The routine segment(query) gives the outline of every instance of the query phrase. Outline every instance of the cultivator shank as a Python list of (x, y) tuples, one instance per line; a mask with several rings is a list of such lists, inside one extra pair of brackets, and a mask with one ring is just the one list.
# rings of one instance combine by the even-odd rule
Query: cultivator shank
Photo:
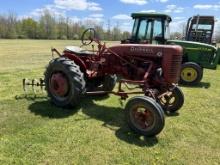
[(43, 91), (44, 89), (45, 84), (44, 79), (40, 78), (41, 79), (30, 79), (24, 78), (22, 82), (23, 82), (23, 89), (26, 95), (30, 89), (35, 95), (40, 88), (40, 91)]

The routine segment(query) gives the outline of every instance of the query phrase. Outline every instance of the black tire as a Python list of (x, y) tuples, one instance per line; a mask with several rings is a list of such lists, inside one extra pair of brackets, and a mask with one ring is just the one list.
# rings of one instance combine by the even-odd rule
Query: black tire
[(116, 84), (117, 80), (117, 76), (115, 75), (106, 75), (104, 79), (103, 86), (104, 87), (102, 87), (104, 91), (112, 91), (114, 88)]
[[(74, 63), (75, 62), (67, 58), (61, 57), (63, 58), (58, 58), (51, 61), (46, 69), (45, 74), (45, 87), (48, 94), (48, 96), (54, 104), (60, 107), (65, 107), (67, 108), (76, 106), (79, 102), (81, 97), (85, 92), (85, 84), (84, 75), (81, 71), (78, 65)], [(52, 84), (52, 76), (55, 74), (59, 74), (63, 76), (62, 78), (65, 79), (67, 83), (65, 84), (68, 92), (63, 96), (60, 96), (53, 92), (53, 90), (54, 86), (50, 85)]]
[(161, 107), (162, 107), (164, 111), (171, 113), (175, 113), (176, 112), (183, 106), (184, 102), (184, 95), (181, 89), (177, 86), (176, 86), (172, 92), (172, 95), (168, 98), (166, 99), (169, 99), (169, 102), (167, 103), (168, 100), (165, 99), (167, 98), (162, 98), (159, 100)]
[(196, 85), (202, 80), (203, 76), (203, 68), (197, 64), (192, 62), (188, 62), (183, 64), (182, 65), (180, 77), (180, 84), (187, 85)]
[(98, 78), (96, 78), (87, 82), (86, 85), (87, 83), (87, 92), (98, 91), (112, 91), (114, 88), (116, 84), (117, 80), (117, 76), (115, 75), (106, 75), (106, 76)]
[[(126, 105), (125, 110), (126, 119), (130, 128), (135, 132), (141, 135), (148, 136), (148, 137), (155, 136), (161, 132), (164, 127), (165, 123), (165, 116), (163, 111), (161, 107), (156, 101), (151, 98), (144, 96), (138, 96), (131, 98)], [(146, 110), (143, 112), (138, 112), (138, 108)], [(148, 128), (144, 128), (139, 124), (143, 124), (145, 125), (143, 126)], [(149, 126), (146, 125), (147, 121), (149, 125)]]

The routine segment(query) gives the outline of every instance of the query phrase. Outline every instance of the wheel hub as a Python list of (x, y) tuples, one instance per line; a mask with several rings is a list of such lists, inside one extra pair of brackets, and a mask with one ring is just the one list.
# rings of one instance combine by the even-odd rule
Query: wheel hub
[(56, 73), (52, 75), (50, 82), (50, 88), (53, 94), (57, 96), (62, 97), (66, 96), (66, 95), (68, 92), (68, 81), (66, 77), (66, 76), (61, 73)]
[(181, 73), (181, 77), (184, 81), (188, 82), (192, 82), (195, 81), (198, 76), (198, 75), (197, 71), (193, 68), (184, 68)]
[(135, 124), (142, 129), (145, 130), (152, 126), (152, 125), (154, 121), (154, 117), (152, 113), (147, 109), (139, 107), (133, 110), (133, 116)]

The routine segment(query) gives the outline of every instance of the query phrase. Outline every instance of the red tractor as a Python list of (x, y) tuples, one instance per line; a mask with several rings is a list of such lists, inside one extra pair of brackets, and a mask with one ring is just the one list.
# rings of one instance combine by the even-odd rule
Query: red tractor
[[(90, 28), (85, 31), (82, 36), (82, 45), (89, 45), (94, 41), (98, 46), (98, 50), (94, 51), (94, 44), (92, 51), (88, 51), (79, 47), (71, 46), (66, 48), (61, 55), (56, 49), (52, 49), (61, 57), (51, 60), (45, 72), (45, 86), (49, 97), (54, 104), (61, 107), (72, 107), (76, 106), (84, 95), (89, 94), (98, 94), (111, 93), (119, 96), (123, 99), (127, 99), (129, 94), (144, 94), (144, 96), (136, 96), (131, 98), (126, 104), (125, 111), (127, 121), (131, 129), (137, 133), (147, 136), (154, 136), (160, 133), (164, 127), (165, 121), (164, 112), (173, 113), (180, 109), (184, 102), (184, 96), (180, 88), (176, 85), (179, 80), (182, 58), (182, 48), (179, 46), (173, 46), (137, 44), (121, 44), (108, 48), (97, 39), (95, 30)], [(122, 85), (133, 88), (140, 89), (137, 91), (125, 91)], [(113, 91), (115, 86), (117, 77), (116, 76), (120, 77), (117, 91)], [(132, 84), (132, 86), (127, 85)]]

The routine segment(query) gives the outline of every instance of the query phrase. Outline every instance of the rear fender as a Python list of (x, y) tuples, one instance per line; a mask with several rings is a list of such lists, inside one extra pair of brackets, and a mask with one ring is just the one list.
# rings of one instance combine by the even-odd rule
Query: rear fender
[(88, 76), (86, 72), (87, 68), (86, 65), (83, 60), (82, 60), (77, 56), (73, 54), (67, 53), (66, 53), (62, 56), (65, 57), (66, 57), (72, 60), (78, 65), (79, 65), (79, 66), (81, 70), (85, 75), (86, 76)]

